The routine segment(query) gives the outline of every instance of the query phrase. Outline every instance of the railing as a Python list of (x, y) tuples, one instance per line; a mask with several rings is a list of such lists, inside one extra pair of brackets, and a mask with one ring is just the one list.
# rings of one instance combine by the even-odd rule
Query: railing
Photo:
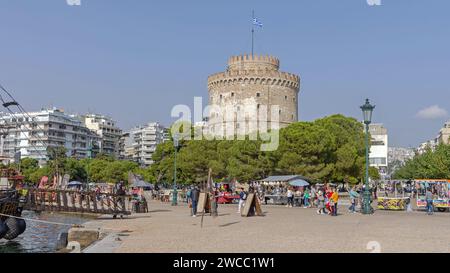
[(99, 214), (110, 214), (115, 215), (120, 214), (127, 215), (131, 214), (129, 207), (129, 196), (105, 193), (85, 192), (80, 191), (58, 190), (28, 189), (26, 203), (24, 207), (25, 210), (40, 211), (63, 212), (88, 213)]
[(0, 215), (0, 220), (4, 221), (7, 217), (4, 215), (20, 216), (21, 211), (19, 209), (19, 196), (17, 191), (13, 190), (0, 190), (0, 213), (3, 215)]

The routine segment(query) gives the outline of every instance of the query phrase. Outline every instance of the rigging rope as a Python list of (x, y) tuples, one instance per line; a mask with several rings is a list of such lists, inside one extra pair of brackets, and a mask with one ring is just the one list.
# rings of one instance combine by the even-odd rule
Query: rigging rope
[[(25, 220), (33, 222), (35, 222), (53, 225), (66, 226), (74, 228), (85, 228), (85, 226), (77, 224), (70, 224), (58, 222), (42, 220), (31, 218), (15, 216), (6, 214), (0, 213), (0, 216), (8, 217), (13, 218)], [(130, 230), (118, 229), (102, 227), (98, 229), (108, 231), (106, 230), (117, 232), (126, 233), (131, 232)]]
[(30, 221), (55, 225), (67, 226), (74, 227), (85, 227), (80, 225), (74, 224), (70, 224), (57, 222), (41, 220), (37, 219), (22, 217), (16, 216), (0, 213), (0, 216), (2, 216), (19, 219)]

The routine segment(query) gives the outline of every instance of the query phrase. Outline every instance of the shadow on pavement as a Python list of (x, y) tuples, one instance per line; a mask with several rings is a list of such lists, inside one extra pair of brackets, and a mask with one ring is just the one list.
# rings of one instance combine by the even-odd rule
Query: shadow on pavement
[(226, 227), (236, 224), (240, 223), (240, 221), (238, 222), (233, 222), (221, 225), (218, 226), (220, 227)]

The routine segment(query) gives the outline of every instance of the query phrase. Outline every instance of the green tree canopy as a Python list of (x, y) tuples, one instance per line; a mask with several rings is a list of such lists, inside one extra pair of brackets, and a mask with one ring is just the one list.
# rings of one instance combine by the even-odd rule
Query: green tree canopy
[(428, 149), (422, 154), (418, 154), (412, 159), (406, 162), (406, 164), (394, 173), (393, 178), (398, 179), (450, 179), (450, 145), (441, 144), (434, 150)]
[[(261, 179), (272, 174), (297, 174), (319, 180), (357, 183), (363, 177), (365, 160), (364, 132), (362, 124), (355, 119), (339, 115), (335, 115), (311, 122), (298, 122), (280, 130), (280, 141), (278, 150), (271, 152), (262, 152), (260, 148), (262, 141), (238, 140), (233, 141), (219, 140), (194, 140), (182, 141), (177, 158), (177, 180), (181, 183), (195, 183), (206, 180), (209, 168), (213, 168), (213, 175), (215, 179), (227, 177), (246, 182)], [(169, 182), (173, 181), (174, 164), (174, 149), (172, 141), (158, 145), (153, 157), (155, 163), (151, 168), (154, 180)]]

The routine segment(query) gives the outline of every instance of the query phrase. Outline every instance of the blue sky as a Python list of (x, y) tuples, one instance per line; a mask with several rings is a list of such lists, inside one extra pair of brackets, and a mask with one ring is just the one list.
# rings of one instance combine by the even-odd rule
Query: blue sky
[(151, 121), (160, 121), (167, 125), (171, 122), (170, 111), (175, 104), (193, 105), (193, 96), (202, 96), (207, 99), (207, 78), (209, 74), (224, 71), (228, 56), (251, 52), (251, 10), (255, 9), (256, 14), (265, 27), (256, 33), (255, 53), (270, 54), (280, 58), (282, 70), (299, 74), (302, 79), (299, 107), (301, 120), (311, 120), (335, 113), (361, 118), (359, 107), (367, 96), (377, 105), (374, 115), (374, 122), (383, 122), (390, 132), (390, 144), (394, 146), (416, 146), (421, 142), (434, 137), (447, 119), (450, 108), (450, 88), (448, 79), (450, 68), (450, 0), (382, 0), (382, 6), (369, 6), (365, 0), (345, 0), (241, 1), (181, 0), (177, 1), (119, 0), (81, 0), (81, 6), (68, 6), (65, 0), (18, 0), (12, 1), (0, 0), (0, 82), (11, 91), (27, 110), (37, 110), (44, 106), (56, 106), (75, 113), (96, 112), (112, 115), (124, 129)]

